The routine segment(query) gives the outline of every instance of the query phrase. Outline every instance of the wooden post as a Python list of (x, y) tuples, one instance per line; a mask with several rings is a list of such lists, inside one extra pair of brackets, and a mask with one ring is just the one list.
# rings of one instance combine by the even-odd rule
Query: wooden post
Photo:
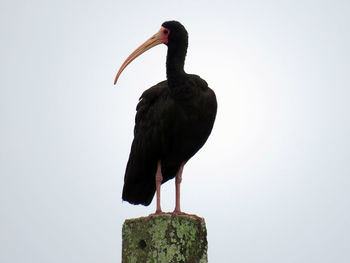
[(190, 216), (164, 214), (150, 217), (142, 217), (134, 219), (126, 219), (123, 225), (122, 236), (123, 240), (122, 245), (122, 263), (202, 263), (207, 263), (207, 233), (204, 220), (198, 220), (197, 218)]

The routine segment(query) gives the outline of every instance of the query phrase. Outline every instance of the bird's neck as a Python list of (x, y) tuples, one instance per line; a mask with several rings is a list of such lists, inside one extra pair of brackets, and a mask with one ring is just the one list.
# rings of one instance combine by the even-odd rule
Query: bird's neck
[(186, 74), (184, 70), (184, 65), (187, 49), (187, 45), (185, 46), (177, 46), (173, 47), (169, 46), (168, 49), (167, 60), (166, 64), (167, 74), (167, 79), (170, 87), (172, 86), (176, 86), (183, 81)]

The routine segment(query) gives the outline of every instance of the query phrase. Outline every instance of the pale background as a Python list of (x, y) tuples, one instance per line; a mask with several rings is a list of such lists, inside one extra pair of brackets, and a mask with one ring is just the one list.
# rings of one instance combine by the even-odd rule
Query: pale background
[[(271, 263), (350, 262), (350, 123), (349, 119), (350, 79), (350, 1), (344, 1), (129, 1), (74, 1), (2, 0), (0, 6), (0, 122), (0, 263), (76, 263), (121, 262), (121, 227), (125, 219), (149, 214), (155, 210), (154, 201), (149, 207), (133, 206), (120, 200), (123, 178), (132, 138), (136, 103), (143, 90), (165, 79), (166, 46), (158, 46), (137, 59), (124, 71), (117, 86), (113, 86), (114, 76), (125, 58), (136, 48), (159, 29), (163, 21), (175, 19), (181, 21), (189, 31), (189, 47), (185, 70), (203, 77), (216, 92), (219, 105), (217, 119), (211, 136), (204, 147), (185, 167), (182, 188), (183, 210), (205, 217), (208, 230), (210, 263)], [(174, 184), (172, 180), (163, 187), (163, 209), (170, 212), (174, 205)]]

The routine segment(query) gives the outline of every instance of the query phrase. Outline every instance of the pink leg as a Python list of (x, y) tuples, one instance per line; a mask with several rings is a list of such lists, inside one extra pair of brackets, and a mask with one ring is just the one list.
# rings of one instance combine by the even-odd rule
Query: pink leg
[(160, 204), (160, 194), (161, 184), (163, 179), (161, 169), (161, 163), (162, 162), (158, 161), (157, 168), (156, 176), (155, 181), (156, 179), (156, 184), (157, 202), (157, 206), (155, 214), (161, 214), (162, 212)]
[(180, 214), (182, 213), (180, 207), (180, 186), (182, 179), (182, 174), (184, 166), (185, 163), (182, 163), (180, 167), (178, 172), (177, 173), (175, 180), (176, 192), (176, 201), (175, 208), (173, 213), (176, 214)]

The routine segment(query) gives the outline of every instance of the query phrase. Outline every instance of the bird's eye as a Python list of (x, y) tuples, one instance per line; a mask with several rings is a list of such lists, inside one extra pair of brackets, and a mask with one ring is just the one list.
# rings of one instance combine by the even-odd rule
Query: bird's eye
[(168, 34), (170, 32), (166, 29), (164, 29), (163, 33), (166, 34)]

